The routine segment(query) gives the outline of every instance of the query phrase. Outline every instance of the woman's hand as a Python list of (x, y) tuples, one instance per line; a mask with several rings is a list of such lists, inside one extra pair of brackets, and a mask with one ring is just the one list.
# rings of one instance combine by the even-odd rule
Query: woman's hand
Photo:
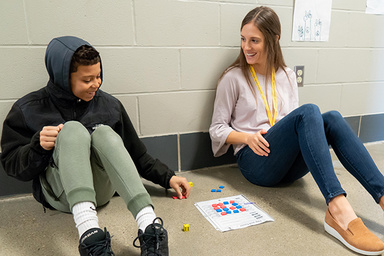
[(44, 126), (41, 132), (40, 133), (40, 144), (44, 150), (50, 150), (54, 148), (56, 139), (58, 134), (61, 130), (63, 128), (63, 124), (61, 124), (57, 126)]
[(186, 178), (177, 176), (172, 176), (172, 177), (169, 182), (170, 187), (174, 189), (176, 191), (178, 199), (182, 199), (183, 195), (186, 198), (188, 198), (191, 191), (191, 187)]
[(249, 134), (249, 135), (246, 141), (247, 141), (247, 145), (252, 149), (254, 153), (260, 156), (268, 156), (269, 152), (270, 154), (269, 144), (262, 135), (267, 133), (268, 132), (264, 129), (261, 130), (254, 134)]

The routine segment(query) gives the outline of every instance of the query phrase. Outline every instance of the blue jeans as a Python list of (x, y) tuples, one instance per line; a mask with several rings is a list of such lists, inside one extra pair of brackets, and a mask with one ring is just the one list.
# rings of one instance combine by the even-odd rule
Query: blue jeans
[(331, 199), (341, 194), (347, 195), (337, 178), (333, 168), (329, 147), (331, 145), (340, 161), (343, 165), (365, 188), (371, 195), (377, 203), (384, 194), (384, 177), (378, 169), (365, 147), (353, 132), (348, 124), (337, 111), (332, 111), (322, 114), (317, 106), (312, 104), (308, 104), (297, 108), (270, 128), (264, 136), (270, 145), (270, 152), (268, 156), (258, 156), (247, 145), (236, 154), (238, 165), (245, 178), (256, 185), (265, 186), (274, 186), (279, 184), (292, 182), (302, 177), (310, 171), (328, 204)]

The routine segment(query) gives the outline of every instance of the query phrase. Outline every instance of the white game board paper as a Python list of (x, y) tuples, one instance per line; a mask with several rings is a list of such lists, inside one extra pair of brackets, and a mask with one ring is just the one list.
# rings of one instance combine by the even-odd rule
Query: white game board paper
[[(260, 224), (269, 221), (274, 221), (274, 219), (261, 209), (254, 203), (249, 201), (244, 195), (238, 195), (236, 196), (228, 197), (195, 203), (195, 205), (205, 218), (214, 226), (216, 230), (223, 232), (247, 227)], [(238, 212), (234, 213), (234, 210), (231, 210), (231, 213), (223, 216), (221, 212), (217, 212), (212, 205), (223, 204), (226, 202), (225, 206), (234, 208), (230, 201), (234, 202), (233, 201), (241, 207), (241, 208), (235, 208)], [(246, 211), (239, 211), (242, 207)], [(215, 207), (220, 209), (222, 207)]]

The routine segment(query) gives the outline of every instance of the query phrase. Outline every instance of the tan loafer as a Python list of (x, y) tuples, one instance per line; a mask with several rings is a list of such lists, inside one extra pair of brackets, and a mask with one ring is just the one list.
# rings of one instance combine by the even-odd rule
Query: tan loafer
[(384, 251), (384, 244), (379, 238), (369, 231), (360, 218), (357, 218), (351, 221), (348, 225), (348, 229), (346, 230), (342, 229), (338, 224), (329, 211), (327, 210), (325, 217), (324, 227), (327, 232), (334, 237), (343, 243), (347, 247), (353, 251), (365, 255), (381, 255)]

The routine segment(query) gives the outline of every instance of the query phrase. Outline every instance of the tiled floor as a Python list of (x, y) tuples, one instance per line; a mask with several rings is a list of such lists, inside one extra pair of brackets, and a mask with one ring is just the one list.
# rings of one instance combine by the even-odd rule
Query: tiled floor
[[(352, 255), (354, 254), (326, 233), (323, 228), (323, 220), (326, 206), (321, 194), (310, 174), (288, 187), (268, 188), (254, 186), (244, 179), (236, 166), (229, 166), (184, 172), (181, 174), (194, 183), (193, 192), (188, 200), (173, 200), (171, 190), (167, 194), (162, 188), (145, 182), (147, 188), (152, 197), (157, 215), (162, 217), (169, 234), (170, 255), (318, 255)], [(77, 255), (78, 236), (71, 215), (49, 210), (45, 213), (40, 205), (29, 195), (11, 198), (0, 198), (0, 256), (44, 255)], [(222, 233), (216, 230), (200, 213), (193, 204), (196, 202), (235, 195), (243, 194), (273, 217), (276, 221), (242, 229)], [(126, 209), (121, 198), (115, 197), (108, 205), (98, 211), (100, 224), (107, 227), (113, 236), (112, 245), (116, 255), (140, 255), (139, 250), (131, 245), (138, 231), (134, 219)], [(335, 158), (334, 163), (335, 170), (355, 210), (369, 228), (382, 239), (384, 234), (384, 214), (380, 208), (358, 182), (347, 172)], [(380, 170), (384, 171), (384, 142), (366, 145), (372, 155)], [(210, 193), (211, 189), (220, 185), (226, 186), (221, 193)], [(190, 232), (182, 232), (184, 223), (190, 224)]]

